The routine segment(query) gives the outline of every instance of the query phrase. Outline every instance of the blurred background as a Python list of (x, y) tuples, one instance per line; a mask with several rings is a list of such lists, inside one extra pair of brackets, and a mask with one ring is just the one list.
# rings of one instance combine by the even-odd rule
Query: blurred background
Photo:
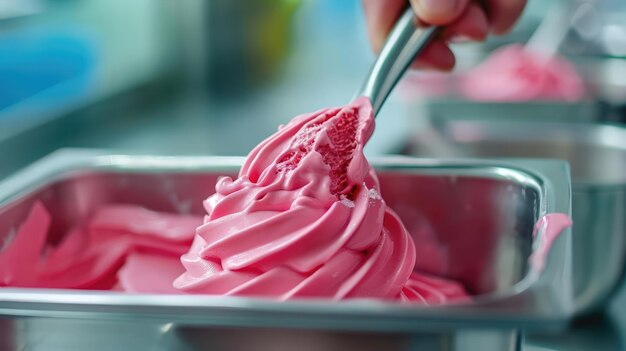
[[(348, 102), (364, 79), (374, 59), (367, 40), (362, 9), (357, 0), (0, 0), (0, 179), (62, 147), (100, 148), (126, 153), (170, 155), (245, 155), (253, 146), (297, 114)], [(377, 119), (377, 130), (365, 151), (371, 156), (394, 153), (433, 157), (555, 157), (571, 162), (574, 187), (574, 215), (577, 231), (588, 231), (574, 243), (575, 264), (577, 292), (581, 299), (596, 288), (606, 296), (599, 318), (594, 305), (592, 317), (577, 323), (572, 331), (563, 337), (526, 336), (534, 350), (622, 349), (626, 332), (626, 293), (610, 301), (621, 280), (626, 257), (624, 208), (626, 194), (626, 0), (531, 0), (517, 27), (507, 36), (490, 38), (485, 44), (454, 44), (458, 65), (453, 73), (410, 72), (397, 87)], [(528, 42), (549, 53), (550, 60), (526, 58), (520, 46)], [(601, 257), (617, 257), (609, 267)]]
[[(136, 153), (244, 155), (263, 138), (296, 114), (348, 102), (364, 78), (374, 58), (367, 41), (362, 11), (359, 0), (238, 0), (182, 0), (175, 3), (165, 0), (1, 0), (0, 6), (0, 176), (4, 176), (61, 147), (85, 147), (104, 148)], [(540, 107), (469, 102), (455, 91), (455, 76), (414, 72), (396, 91), (381, 113), (377, 132), (367, 149), (370, 155), (408, 150), (407, 142), (415, 129), (423, 130), (428, 117), (493, 117), (526, 115), (538, 120), (561, 119), (624, 118), (626, 63), (626, 5), (620, 0), (591, 1), (578, 14), (559, 51), (574, 62), (590, 90), (580, 101), (539, 103)], [(496, 48), (516, 42), (526, 42), (555, 1), (531, 0), (524, 16), (511, 35), (490, 39), (486, 44), (459, 44), (456, 48), (461, 73), (477, 65)]]

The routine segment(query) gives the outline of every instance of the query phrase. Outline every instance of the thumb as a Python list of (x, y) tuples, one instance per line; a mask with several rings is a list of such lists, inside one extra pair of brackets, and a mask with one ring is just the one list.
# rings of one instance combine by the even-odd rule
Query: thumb
[(469, 0), (410, 0), (411, 4), (419, 19), (429, 24), (438, 25), (445, 25), (451, 23), (463, 13), (467, 5)]

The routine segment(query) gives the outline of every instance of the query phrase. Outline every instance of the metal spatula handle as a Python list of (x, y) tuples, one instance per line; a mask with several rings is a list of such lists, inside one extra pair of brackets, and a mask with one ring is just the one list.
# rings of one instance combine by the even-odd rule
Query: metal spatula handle
[(412, 9), (408, 8), (399, 19), (389, 35), (366, 80), (358, 92), (355, 97), (364, 96), (369, 98), (373, 107), (375, 117), (388, 96), (416, 56), (419, 55), (428, 44), (437, 34), (440, 30), (440, 27), (417, 27), (415, 20), (415, 15)]

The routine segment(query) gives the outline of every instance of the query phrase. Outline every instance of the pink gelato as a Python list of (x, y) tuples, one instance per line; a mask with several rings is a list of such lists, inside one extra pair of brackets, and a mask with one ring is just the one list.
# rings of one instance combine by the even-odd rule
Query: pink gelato
[[(327, 297), (335, 299), (366, 297), (390, 299), (431, 300), (432, 290), (448, 291), (434, 288), (430, 281), (412, 273), (415, 263), (415, 246), (407, 231), (394, 212), (386, 206), (380, 195), (378, 180), (363, 154), (363, 147), (373, 132), (374, 121), (369, 101), (363, 98), (345, 107), (326, 109), (297, 117), (259, 145), (251, 152), (241, 170), (238, 179), (223, 178), (216, 186), (216, 194), (204, 201), (208, 214), (203, 225), (198, 228), (191, 249), (181, 260), (187, 271), (174, 282), (175, 287), (191, 293), (277, 296), (282, 299), (297, 297)], [(449, 290), (455, 297), (463, 290), (451, 282), (457, 288)]]
[[(133, 289), (117, 286), (118, 278), (122, 284), (126, 279), (124, 273), (133, 266), (134, 262), (144, 260), (146, 256), (167, 259), (176, 264), (179, 256), (187, 250), (191, 242), (195, 228), (202, 222), (201, 217), (153, 212), (140, 207), (127, 205), (112, 205), (101, 208), (85, 223), (81, 223), (64, 236), (63, 240), (54, 246), (47, 243), (47, 236), (50, 225), (50, 216), (41, 203), (36, 202), (27, 218), (17, 231), (15, 236), (5, 249), (0, 252), (0, 286), (38, 287), (82, 289)], [(163, 287), (153, 287), (158, 293)], [(174, 277), (183, 271), (180, 267)], [(145, 278), (132, 277), (141, 281)], [(171, 286), (171, 281), (167, 285)]]
[(506, 102), (514, 102), (538, 100), (555, 101), (577, 101), (583, 98), (585, 91), (583, 81), (572, 64), (563, 58), (557, 56), (545, 57), (540, 52), (534, 52), (521, 45), (512, 45), (501, 49), (495, 52), (485, 61), (480, 65), (466, 74), (460, 85), (462, 94), (468, 98), (479, 101)]
[(282, 300), (296, 298), (373, 298), (435, 304), (467, 298), (467, 294), (460, 283), (415, 272), (416, 248), (413, 240), (402, 223), (381, 197), (377, 176), (363, 155), (363, 148), (375, 128), (370, 102), (363, 98), (344, 107), (330, 108), (297, 117), (255, 148), (246, 159), (237, 179), (223, 178), (216, 184), (216, 192), (205, 201), (206, 216), (203, 223), (199, 217), (159, 213), (128, 205), (119, 205), (103, 207), (65, 236), (64, 240), (55, 247), (47, 243), (46, 236), (50, 219), (42, 204), (36, 204), (15, 237), (0, 254), (0, 286), (96, 289), (114, 289), (132, 292), (209, 294), (270, 297)]

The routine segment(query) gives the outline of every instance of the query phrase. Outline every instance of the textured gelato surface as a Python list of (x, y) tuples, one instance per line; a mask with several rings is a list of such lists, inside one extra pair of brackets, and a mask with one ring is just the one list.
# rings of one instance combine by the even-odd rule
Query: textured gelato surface
[[(154, 212), (137, 206), (127, 205), (113, 205), (102, 207), (83, 223), (78, 224), (66, 234), (61, 242), (55, 245), (47, 244), (47, 237), (50, 227), (50, 216), (42, 204), (37, 201), (24, 222), (18, 229), (15, 235), (0, 253), (0, 286), (83, 289), (98, 290), (132, 290), (136, 283), (153, 292), (170, 292), (174, 290), (171, 286), (172, 279), (183, 271), (177, 263), (178, 258), (190, 245), (195, 228), (202, 222), (201, 217)], [(137, 261), (146, 261), (146, 257), (156, 260), (165, 260), (174, 271), (168, 282), (167, 273), (153, 265), (141, 275), (132, 275), (130, 285), (122, 284), (129, 281), (127, 272), (135, 267)], [(145, 282), (154, 274), (162, 279), (158, 282)]]
[[(374, 121), (369, 100), (362, 99), (343, 107), (325, 109), (297, 117), (259, 145), (250, 153), (237, 179), (224, 178), (216, 185), (216, 193), (205, 201), (207, 216), (203, 225), (198, 228), (190, 251), (181, 258), (186, 270), (174, 283), (175, 288), (192, 293), (269, 296), (285, 299), (300, 297), (401, 299), (406, 300), (441, 301), (443, 296), (461, 296), (463, 289), (454, 283), (427, 279), (413, 273), (416, 251), (411, 237), (397, 216), (382, 200), (376, 175), (363, 155), (363, 147), (373, 132)], [(447, 284), (448, 290), (435, 288)]]

